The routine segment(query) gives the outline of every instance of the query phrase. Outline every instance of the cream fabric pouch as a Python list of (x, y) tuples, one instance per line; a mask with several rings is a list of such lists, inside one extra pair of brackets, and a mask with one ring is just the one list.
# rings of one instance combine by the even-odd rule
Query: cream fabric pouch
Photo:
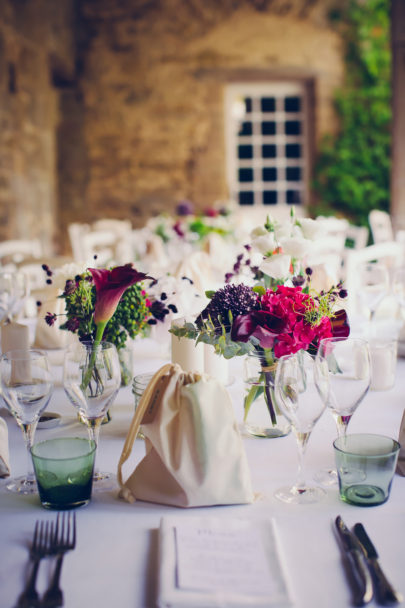
[[(121, 490), (119, 495), (129, 502), (139, 500), (184, 507), (250, 503), (254, 500), (248, 463), (228, 392), (216, 379), (195, 373), (185, 373), (179, 365), (168, 364), (162, 367), (154, 376), (143, 394), (131, 423), (118, 466), (118, 480)], [(141, 423), (145, 441), (146, 454), (124, 483), (122, 468), (130, 454)]]

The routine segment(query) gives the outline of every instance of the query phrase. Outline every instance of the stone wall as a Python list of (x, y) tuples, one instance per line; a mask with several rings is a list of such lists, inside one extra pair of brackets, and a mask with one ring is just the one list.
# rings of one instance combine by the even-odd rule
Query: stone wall
[(71, 24), (72, 4), (69, 0), (60, 0), (56, 3), (52, 0), (0, 0), (0, 239), (15, 238), (40, 238), (46, 251), (53, 251), (58, 215), (56, 195), (56, 160), (57, 156), (55, 128), (59, 119), (58, 108), (58, 94), (53, 82), (53, 77), (72, 75), (74, 67), (74, 49)]
[[(90, 221), (100, 216), (130, 218), (134, 225), (141, 225), (149, 215), (173, 208), (179, 200), (186, 198), (203, 207), (228, 196), (226, 181), (223, 100), (224, 88), (227, 83), (238, 80), (264, 81), (288, 76), (313, 80), (316, 106), (314, 110), (316, 138), (335, 127), (331, 98), (342, 77), (341, 41), (329, 27), (326, 15), (330, 2), (323, 0), (160, 0), (123, 0), (116, 2), (105, 0), (83, 0), (81, 4), (82, 29), (85, 34), (80, 52), (83, 61), (79, 84), (83, 112), (77, 126), (84, 131), (76, 136), (72, 133), (64, 158), (72, 157), (79, 184), (77, 189), (67, 186), (71, 208), (65, 203), (66, 219)], [(78, 151), (84, 165), (77, 167), (77, 138), (86, 149)], [(68, 174), (65, 182), (72, 183)]]
[(178, 201), (187, 197), (201, 207), (227, 197), (223, 106), (224, 86), (233, 81), (264, 81), (289, 77), (310, 80), (314, 89), (314, 138), (335, 127), (331, 96), (341, 82), (343, 71), (341, 40), (330, 28), (326, 15), (333, 0), (0, 0), (0, 239), (38, 237), (61, 253), (69, 251), (65, 228), (71, 222), (89, 222), (101, 217), (130, 218), (134, 226), (140, 226), (148, 216), (174, 208)]

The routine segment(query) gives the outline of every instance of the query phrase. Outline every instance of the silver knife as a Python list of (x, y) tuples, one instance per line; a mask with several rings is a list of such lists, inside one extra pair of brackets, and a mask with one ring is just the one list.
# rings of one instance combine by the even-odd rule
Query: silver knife
[(353, 592), (353, 603), (357, 606), (361, 606), (366, 604), (372, 600), (373, 594), (373, 589), (372, 580), (361, 545), (354, 534), (350, 532), (339, 515), (334, 522), (344, 551), (348, 568), (348, 572)]
[(364, 527), (361, 523), (357, 523), (354, 527), (354, 532), (365, 554), (369, 568), (373, 577), (378, 602), (383, 605), (393, 605), (401, 602), (403, 598), (400, 593), (395, 590), (394, 589), (387, 579), (380, 566), (378, 559), (378, 554), (376, 549), (369, 537)]

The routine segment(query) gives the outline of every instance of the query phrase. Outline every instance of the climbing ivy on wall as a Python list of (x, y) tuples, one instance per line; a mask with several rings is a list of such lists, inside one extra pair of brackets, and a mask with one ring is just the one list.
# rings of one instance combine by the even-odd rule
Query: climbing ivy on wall
[(390, 0), (348, 0), (342, 9), (336, 9), (330, 13), (330, 20), (342, 35), (345, 46), (345, 83), (336, 94), (335, 106), (341, 124), (337, 135), (325, 137), (321, 144), (314, 176), (314, 189), (319, 199), (314, 207), (314, 212), (326, 214), (336, 213), (346, 217), (354, 223), (366, 225), (369, 211), (374, 208), (389, 210), (390, 190), (390, 175), (391, 65), (390, 38)]

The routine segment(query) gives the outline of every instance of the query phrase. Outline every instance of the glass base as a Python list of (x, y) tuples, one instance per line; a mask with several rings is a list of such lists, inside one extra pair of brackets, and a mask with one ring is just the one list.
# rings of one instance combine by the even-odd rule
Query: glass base
[(38, 494), (38, 490), (36, 480), (29, 480), (25, 475), (20, 477), (14, 478), (9, 480), (5, 487), (10, 492), (26, 495)]
[(317, 502), (323, 499), (326, 495), (326, 491), (319, 487), (312, 487), (298, 488), (294, 486), (292, 487), (283, 487), (278, 489), (275, 493), (276, 498), (283, 502), (291, 504), (309, 504)]
[(118, 489), (118, 486), (115, 474), (108, 472), (99, 471), (95, 471), (93, 477), (93, 481), (92, 492), (104, 492), (113, 490)]
[(283, 437), (289, 434), (291, 430), (291, 425), (286, 419), (279, 415), (277, 422), (277, 424), (273, 426), (269, 425), (264, 426), (252, 423), (248, 421), (244, 422), (243, 427), (246, 434), (256, 437), (263, 438), (276, 438)]
[(350, 504), (360, 506), (374, 506), (382, 504), (388, 499), (388, 497), (381, 488), (368, 484), (355, 484), (341, 491), (341, 496), (342, 500)]
[(314, 478), (315, 481), (320, 484), (327, 487), (334, 486), (338, 485), (338, 475), (336, 469), (324, 469), (326, 470), (321, 470), (315, 473)]

